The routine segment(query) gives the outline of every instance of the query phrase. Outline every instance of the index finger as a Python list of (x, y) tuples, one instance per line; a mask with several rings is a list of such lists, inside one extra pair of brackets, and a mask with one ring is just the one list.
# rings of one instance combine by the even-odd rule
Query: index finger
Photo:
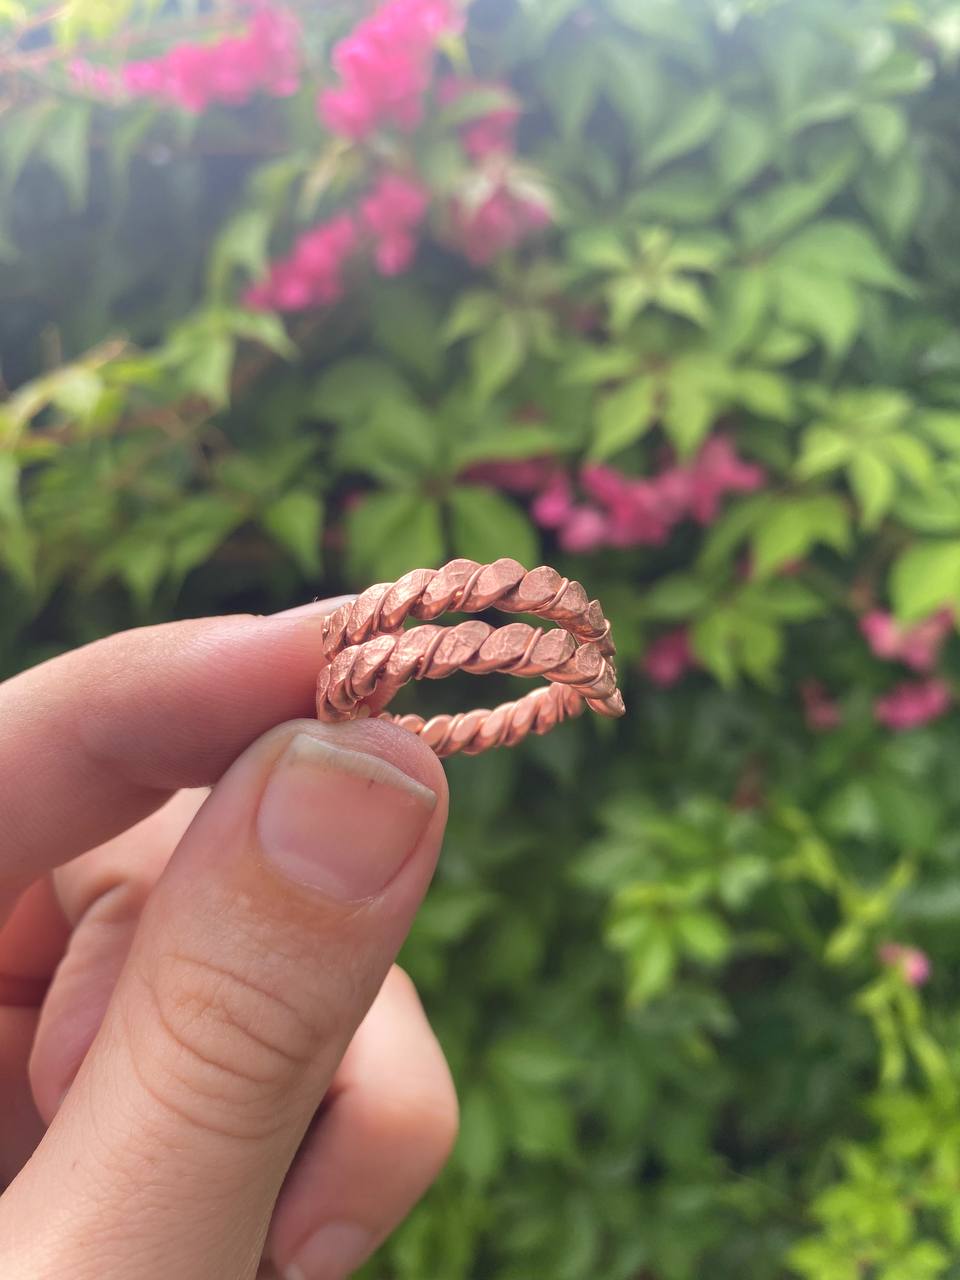
[(34, 879), (141, 820), (180, 788), (212, 785), (247, 744), (281, 721), (312, 715), (316, 677), (322, 661), (319, 639), (322, 616), (340, 602), (330, 600), (305, 611), (271, 617), (240, 616), (179, 622), (121, 633), (48, 661), (0, 685), (0, 913)]

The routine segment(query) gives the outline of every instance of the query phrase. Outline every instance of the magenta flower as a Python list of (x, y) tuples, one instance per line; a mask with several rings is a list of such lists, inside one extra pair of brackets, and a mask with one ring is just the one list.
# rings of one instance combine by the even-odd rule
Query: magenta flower
[[(478, 161), (493, 155), (509, 155), (514, 151), (516, 126), (520, 116), (520, 110), (513, 106), (504, 106), (464, 125), (460, 132), (461, 141), (466, 152), (471, 158)], [(438, 98), (442, 105), (451, 104), (467, 94), (482, 91), (508, 91), (508, 86), (499, 82), (489, 82), (449, 75), (441, 83), (438, 90)]]
[(358, 25), (335, 49), (333, 62), (342, 84), (320, 94), (317, 111), (333, 133), (360, 141), (381, 125), (391, 126), (407, 133), (417, 127), (423, 116), (423, 98), (431, 82), (433, 60), (438, 42), (446, 35), (462, 29), (462, 16), (451, 0), (390, 0)]
[(879, 957), (882, 963), (888, 967), (899, 970), (906, 982), (917, 989), (926, 984), (931, 976), (932, 968), (929, 957), (921, 949), (896, 943), (885, 943), (879, 949)]
[(887, 612), (873, 609), (860, 619), (860, 628), (871, 650), (876, 656), (885, 660), (897, 660), (919, 673), (928, 674), (935, 668), (943, 645), (954, 624), (954, 615), (951, 609), (942, 609), (911, 627), (903, 627)]
[(267, 278), (251, 287), (245, 296), (246, 305), (255, 309), (274, 309), (291, 312), (334, 303), (343, 293), (343, 267), (358, 247), (359, 236), (355, 220), (348, 214), (341, 214), (301, 235), (288, 256), (273, 263)]
[[(122, 69), (119, 79), (120, 88), (130, 97), (147, 97), (169, 102), (195, 114), (215, 103), (240, 106), (259, 92), (278, 97), (290, 96), (298, 90), (301, 63), (299, 45), (300, 26), (295, 17), (287, 11), (264, 3), (257, 6), (246, 33), (210, 44), (180, 44), (156, 58), (131, 62)], [(72, 70), (81, 85), (87, 76), (81, 63)]]
[(671, 687), (677, 683), (697, 664), (689, 642), (689, 634), (686, 627), (681, 627), (663, 634), (653, 641), (647, 650), (642, 662), (642, 670), (653, 683), (663, 688)]
[(874, 709), (875, 718), (880, 723), (893, 730), (906, 730), (921, 726), (942, 716), (952, 704), (952, 694), (950, 688), (943, 680), (933, 678), (923, 681), (906, 681), (898, 685), (889, 693), (876, 701)]
[(361, 214), (365, 227), (374, 236), (376, 262), (381, 273), (388, 276), (398, 274), (408, 268), (416, 252), (416, 240), (413, 233), (423, 219), (429, 204), (429, 192), (421, 183), (400, 173), (385, 173), (361, 203)]

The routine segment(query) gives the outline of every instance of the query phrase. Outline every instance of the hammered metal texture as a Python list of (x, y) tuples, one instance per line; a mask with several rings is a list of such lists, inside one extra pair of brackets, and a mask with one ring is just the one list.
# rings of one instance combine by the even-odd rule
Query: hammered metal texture
[[(475, 754), (495, 746), (512, 746), (530, 733), (545, 734), (564, 719), (580, 714), (585, 706), (609, 718), (625, 714), (614, 665), (615, 646), (598, 600), (590, 601), (583, 587), (544, 565), (528, 572), (517, 562), (506, 558), (487, 565), (460, 558), (438, 570), (416, 569), (393, 583), (376, 584), (325, 618), (320, 642), (326, 662), (317, 681), (317, 716), (325, 722), (339, 722), (370, 714), (381, 715), (420, 735), (438, 755)], [(410, 679), (441, 679), (458, 670), (476, 674), (499, 672), (525, 677), (544, 676), (550, 683), (515, 702), (455, 715), (442, 715), (426, 721), (417, 716), (388, 717), (383, 709)], [(527, 613), (558, 625), (549, 631), (517, 621), (498, 628), (476, 619), (449, 627), (426, 625), (402, 630), (408, 618), (428, 623), (446, 612), (479, 612), (492, 608), (509, 613)]]

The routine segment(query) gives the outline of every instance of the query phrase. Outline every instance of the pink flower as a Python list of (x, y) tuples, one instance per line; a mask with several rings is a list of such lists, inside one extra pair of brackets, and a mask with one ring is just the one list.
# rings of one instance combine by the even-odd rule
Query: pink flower
[(725, 436), (716, 435), (708, 439), (690, 468), (689, 474), (691, 489), (690, 512), (698, 522), (705, 524), (715, 520), (722, 496), (735, 492), (751, 492), (763, 486), (766, 477), (762, 467), (745, 462), (737, 456), (731, 443)]
[(952, 701), (952, 692), (943, 680), (934, 678), (923, 681), (904, 682), (895, 687), (890, 693), (876, 701), (874, 711), (876, 720), (887, 727), (896, 730), (905, 730), (920, 726), (938, 718), (947, 711)]
[(114, 101), (123, 97), (124, 87), (119, 73), (110, 68), (93, 64), (83, 58), (76, 58), (69, 63), (68, 72), (76, 88), (104, 101)]
[(885, 943), (878, 950), (880, 961), (889, 968), (898, 970), (909, 985), (918, 988), (926, 984), (931, 976), (932, 968), (929, 957), (921, 949), (896, 943)]
[(564, 473), (558, 472), (534, 501), (531, 508), (532, 515), (536, 522), (544, 528), (555, 529), (562, 527), (570, 517), (574, 510), (572, 487), (568, 476)]
[(333, 63), (342, 85), (322, 93), (318, 101), (318, 112), (332, 132), (360, 141), (382, 124), (408, 132), (418, 126), (423, 114), (423, 99), (430, 82), (437, 43), (446, 35), (462, 29), (462, 16), (452, 0), (390, 0), (361, 22), (334, 50)]
[(902, 628), (888, 612), (873, 609), (861, 618), (860, 627), (873, 653), (884, 660), (899, 660), (915, 671), (926, 674), (934, 670), (944, 642), (953, 628), (955, 615), (951, 609), (943, 609), (909, 628)]
[(586, 553), (608, 544), (608, 520), (598, 509), (587, 506), (575, 506), (569, 510), (558, 536), (559, 544), (563, 550), (573, 553)]
[[(514, 150), (516, 125), (520, 117), (519, 108), (508, 104), (466, 123), (459, 132), (466, 153), (474, 160), (481, 160), (492, 155), (510, 154)], [(448, 105), (471, 93), (498, 91), (508, 94), (508, 86), (502, 83), (447, 76), (439, 86), (438, 97), (442, 104)]]
[(377, 265), (383, 275), (395, 275), (407, 269), (416, 253), (416, 241), (412, 233), (423, 219), (429, 204), (429, 192), (421, 183), (402, 174), (390, 172), (382, 175), (375, 187), (361, 203), (361, 213), (365, 225), (375, 238)]
[(477, 266), (486, 265), (502, 253), (518, 244), (530, 234), (551, 222), (551, 213), (545, 204), (538, 200), (514, 194), (506, 184), (500, 183), (479, 205), (467, 204), (462, 201), (455, 202), (453, 209), (456, 237), (468, 261)]
[(686, 673), (696, 666), (696, 660), (690, 646), (687, 628), (682, 627), (663, 634), (653, 641), (647, 650), (642, 663), (642, 670), (652, 682), (663, 688), (671, 687), (680, 681)]
[(811, 680), (803, 683), (800, 690), (804, 705), (805, 719), (808, 728), (815, 732), (827, 732), (838, 728), (843, 717), (838, 703), (828, 695), (819, 681)]
[(132, 97), (150, 97), (171, 103), (193, 113), (200, 113), (213, 103), (240, 105), (260, 92), (279, 97), (288, 96), (298, 91), (300, 70), (299, 25), (295, 17), (285, 10), (262, 3), (256, 6), (248, 28), (243, 34), (211, 44), (180, 44), (156, 58), (131, 62), (123, 68), (120, 79), (121, 88)]
[(266, 279), (255, 284), (247, 291), (244, 300), (247, 306), (256, 309), (275, 309), (283, 311), (298, 311), (335, 302), (343, 295), (342, 275), (344, 264), (356, 250), (359, 240), (356, 224), (350, 214), (341, 214), (300, 236), (289, 255), (274, 262)]

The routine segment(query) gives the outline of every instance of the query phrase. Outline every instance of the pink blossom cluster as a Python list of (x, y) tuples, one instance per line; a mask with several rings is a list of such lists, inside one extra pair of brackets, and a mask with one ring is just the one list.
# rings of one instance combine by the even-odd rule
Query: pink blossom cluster
[(749, 492), (762, 487), (766, 478), (763, 468), (740, 459), (728, 438), (720, 435), (711, 437), (689, 464), (674, 463), (652, 477), (632, 478), (609, 466), (598, 465), (582, 467), (579, 485), (591, 502), (577, 502), (569, 476), (558, 471), (534, 501), (531, 512), (540, 526), (557, 530), (560, 545), (571, 552), (588, 552), (604, 547), (622, 548), (664, 544), (675, 526), (689, 517), (705, 525), (717, 517), (723, 496), (737, 492)]
[[(508, 155), (514, 152), (516, 127), (520, 117), (520, 111), (511, 101), (507, 104), (464, 124), (460, 131), (460, 139), (466, 154), (475, 160), (481, 160), (491, 155)], [(443, 106), (451, 105), (470, 93), (502, 93), (506, 100), (509, 90), (503, 83), (477, 80), (465, 77), (447, 76), (441, 82), (438, 89), (438, 100)]]
[(399, 172), (386, 171), (360, 203), (358, 214), (343, 212), (300, 236), (290, 254), (272, 263), (267, 278), (254, 284), (245, 295), (245, 305), (255, 309), (273, 309), (289, 312), (335, 303), (343, 296), (343, 271), (348, 260), (372, 241), (376, 263), (382, 275), (395, 275), (407, 269), (416, 251), (415, 231), (425, 215), (429, 201), (429, 193), (418, 181)]
[(655, 684), (662, 688), (668, 688), (676, 684), (691, 670), (697, 667), (698, 663), (691, 647), (688, 628), (681, 627), (661, 634), (648, 647), (641, 663), (644, 674)]
[(829, 696), (821, 682), (814, 680), (807, 680), (799, 687), (803, 703), (805, 719), (808, 728), (815, 732), (829, 732), (839, 727), (842, 717), (841, 709), (836, 701)]
[[(468, 195), (462, 195), (453, 202), (452, 213), (454, 238), (468, 260), (475, 266), (485, 265), (532, 234), (550, 224), (553, 215), (545, 199), (519, 184), (511, 167), (516, 147), (515, 133), (520, 111), (509, 100), (507, 104), (463, 125), (460, 130), (460, 141), (467, 156), (481, 167)], [(441, 81), (437, 98), (445, 105), (455, 102), (468, 93), (499, 90), (508, 100), (509, 88), (504, 84), (451, 76)]]
[(249, 26), (243, 33), (208, 44), (183, 43), (154, 58), (129, 62), (119, 73), (76, 59), (69, 68), (75, 83), (86, 91), (105, 98), (134, 97), (150, 98), (176, 105), (198, 114), (214, 103), (240, 105), (260, 92), (279, 97), (288, 96), (298, 91), (300, 67), (299, 24), (294, 16), (285, 10), (262, 3), (255, 6)]
[(551, 210), (543, 199), (514, 190), (507, 177), (493, 182), (489, 194), (478, 202), (459, 199), (453, 205), (453, 219), (455, 239), (468, 261), (475, 266), (486, 265), (507, 250), (514, 247), (535, 232), (549, 226), (552, 220)]
[(359, 24), (334, 50), (333, 63), (342, 83), (321, 93), (318, 103), (319, 114), (331, 132), (355, 140), (363, 140), (380, 125), (388, 125), (408, 133), (417, 127), (423, 116), (424, 97), (430, 85), (437, 43), (446, 35), (459, 31), (463, 18), (453, 0), (389, 0)]
[(904, 730), (915, 728), (941, 717), (949, 708), (952, 702), (952, 692), (944, 680), (935, 677), (919, 681), (905, 681), (899, 684), (887, 694), (876, 701), (874, 708), (875, 719), (889, 729)]
[(928, 955), (922, 949), (897, 943), (886, 943), (881, 945), (878, 952), (881, 962), (889, 968), (898, 970), (909, 985), (918, 988), (926, 984), (931, 976), (932, 968)]
[(873, 609), (861, 618), (860, 627), (873, 653), (882, 659), (899, 661), (917, 672), (928, 674), (935, 668), (942, 647), (954, 624), (954, 615), (952, 609), (942, 609), (911, 627), (903, 627), (887, 612)]
[(365, 197), (360, 206), (363, 223), (375, 241), (375, 259), (382, 274), (389, 276), (399, 274), (408, 268), (416, 252), (415, 231), (425, 216), (429, 203), (429, 192), (419, 181), (400, 173), (388, 172), (381, 176), (373, 190)]
[(245, 304), (254, 309), (273, 309), (290, 312), (303, 310), (320, 305), (330, 305), (343, 295), (343, 269), (346, 262), (357, 249), (360, 237), (355, 219), (350, 214), (341, 214), (301, 235), (289, 255), (272, 263), (267, 277), (253, 285), (244, 297)]

